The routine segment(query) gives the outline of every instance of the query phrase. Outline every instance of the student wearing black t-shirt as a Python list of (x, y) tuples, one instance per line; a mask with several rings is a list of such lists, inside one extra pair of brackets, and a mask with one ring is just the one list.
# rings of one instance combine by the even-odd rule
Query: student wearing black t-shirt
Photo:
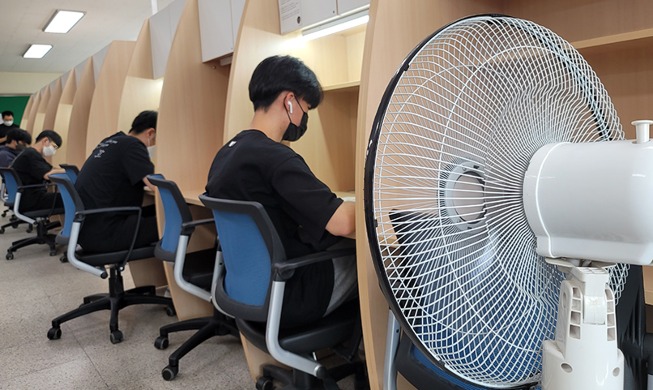
[[(260, 202), (265, 208), (283, 243), (288, 259), (337, 246), (352, 245), (355, 232), (354, 203), (343, 201), (312, 173), (302, 157), (280, 141), (297, 141), (307, 129), (308, 111), (316, 107), (322, 100), (322, 89), (314, 73), (297, 58), (273, 56), (261, 62), (254, 71), (249, 87), (249, 93), (255, 112), (249, 130), (242, 131), (226, 144), (217, 154), (210, 169), (206, 191), (211, 197)], [(286, 285), (281, 325), (287, 327), (315, 321), (356, 295), (357, 283), (355, 258), (344, 258), (300, 268)]]
[[(143, 111), (135, 118), (129, 133), (119, 132), (105, 139), (98, 144), (81, 168), (75, 186), (86, 209), (135, 206), (139, 207), (143, 204), (144, 186), (153, 187), (145, 176), (154, 173), (154, 166), (149, 157), (147, 147), (154, 145), (155, 140), (157, 111)], [(138, 219), (138, 215), (132, 214), (111, 213), (105, 214), (90, 215), (85, 219), (84, 227), (80, 233), (79, 243), (85, 251), (94, 252), (114, 251), (128, 249), (131, 243)], [(143, 208), (135, 247), (146, 246), (158, 240), (158, 234), (154, 206)]]
[[(60, 135), (52, 130), (44, 130), (36, 138), (35, 144), (22, 151), (12, 162), (11, 167), (15, 170), (23, 185), (32, 185), (41, 184), (45, 181), (49, 180), (49, 175), (64, 172), (63, 168), (54, 168), (44, 157), (51, 157), (62, 144), (62, 139)], [(59, 193), (48, 192), (46, 186), (41, 187), (25, 189), (21, 198), (20, 207), (21, 212), (27, 211), (59, 208), (63, 208), (63, 202)]]
[(19, 128), (19, 126), (14, 123), (14, 115), (12, 111), (7, 110), (2, 112), (2, 123), (0, 123), (0, 145), (4, 145), (6, 142), (6, 138), (8, 131), (12, 129)]

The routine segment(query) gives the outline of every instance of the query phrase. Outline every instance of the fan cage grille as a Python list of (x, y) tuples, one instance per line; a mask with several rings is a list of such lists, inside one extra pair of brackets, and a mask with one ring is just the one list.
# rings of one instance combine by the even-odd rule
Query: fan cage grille
[[(513, 387), (538, 381), (541, 369), (541, 342), (554, 337), (559, 288), (564, 275), (535, 253), (536, 240), (528, 225), (522, 203), (522, 183), (531, 157), (540, 147), (553, 142), (594, 142), (623, 139), (622, 127), (605, 89), (587, 63), (571, 45), (546, 28), (524, 20), (506, 17), (484, 16), (461, 20), (435, 33), (409, 58), (389, 89), (377, 115), (366, 170), (366, 196), (371, 198), (372, 225), (367, 228), (373, 231), (372, 253), (394, 312), (420, 346), (435, 361), (454, 374), (473, 383), (496, 388)], [(609, 267), (611, 285), (618, 301), (628, 270), (626, 264)]]

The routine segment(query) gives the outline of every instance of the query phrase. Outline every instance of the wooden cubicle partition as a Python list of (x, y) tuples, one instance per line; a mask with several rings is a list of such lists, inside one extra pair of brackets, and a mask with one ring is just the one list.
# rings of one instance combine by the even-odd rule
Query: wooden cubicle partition
[(25, 129), (28, 127), (30, 121), (29, 120), (29, 115), (31, 111), (31, 109), (34, 104), (36, 94), (32, 94), (29, 98), (23, 113), (20, 125), (20, 128)]
[(224, 116), (230, 70), (230, 66), (222, 66), (217, 63), (202, 63), (199, 29), (199, 21), (197, 0), (187, 0), (174, 38), (166, 68), (160, 103), (159, 128), (157, 132), (157, 170), (176, 182), (184, 194), (197, 195), (202, 192), (206, 182), (209, 168), (214, 156), (223, 143)]
[[(187, 0), (175, 33), (166, 67), (160, 102), (157, 133), (157, 170), (167, 178), (176, 182), (189, 203), (199, 204), (197, 197), (203, 190), (206, 183), (209, 168), (215, 154), (223, 143), (224, 116), (230, 67), (212, 63), (203, 63), (201, 53), (198, 6), (198, 0)], [(210, 315), (212, 306), (171, 285), (172, 298), (176, 302), (183, 302), (177, 309), (179, 319)], [(197, 230), (194, 234), (192, 244), (199, 243), (195, 249), (213, 245), (215, 234), (204, 230)], [(198, 217), (209, 218), (210, 214), (202, 207), (192, 207), (192, 212)], [(166, 271), (169, 280), (173, 280), (172, 269), (168, 264)]]
[(53, 129), (59, 133), (63, 140), (63, 145), (61, 145), (52, 160), (54, 165), (58, 165), (63, 163), (67, 163), (67, 151), (69, 147), (69, 131), (73, 104), (74, 98), (77, 90), (76, 71), (73, 67), (65, 76), (62, 81), (65, 79), (60, 98), (57, 104), (55, 122), (54, 120)]
[(43, 130), (44, 123), (47, 106), (51, 95), (49, 85), (46, 85), (41, 89), (39, 103), (36, 109), (32, 130), (33, 135), (35, 136)]
[(119, 130), (130, 130), (118, 128), (118, 118), (122, 94), (128, 69), (136, 42), (132, 41), (113, 41), (108, 47), (100, 71), (96, 80), (88, 118), (88, 125), (86, 135), (85, 156), (88, 156), (100, 141)]
[(150, 22), (148, 18), (143, 25), (135, 44), (125, 79), (119, 104), (117, 129), (127, 132), (130, 128), (133, 120), (137, 114), (144, 110), (158, 110), (163, 79), (154, 80), (152, 74), (152, 51), (150, 29)]
[(94, 59), (91, 57), (75, 69), (75, 74), (77, 82), (77, 88), (73, 99), (70, 118), (67, 141), (67, 147), (65, 155), (65, 160), (67, 163), (77, 165), (80, 169), (86, 158), (86, 138), (91, 104), (95, 87)]
[(48, 87), (50, 92), (50, 96), (47, 103), (44, 117), (43, 126), (43, 130), (47, 129), (54, 130), (54, 126), (56, 119), (57, 111), (62, 93), (65, 73), (64, 75), (51, 82)]

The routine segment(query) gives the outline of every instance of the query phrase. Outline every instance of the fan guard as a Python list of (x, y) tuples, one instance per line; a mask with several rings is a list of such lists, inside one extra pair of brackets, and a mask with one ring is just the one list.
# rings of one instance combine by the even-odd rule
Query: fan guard
[[(526, 220), (522, 202), (522, 183), (532, 155), (543, 145), (555, 142), (596, 142), (624, 139), (618, 116), (602, 84), (587, 63), (571, 45), (551, 31), (530, 21), (496, 15), (466, 18), (444, 27), (425, 40), (409, 55), (388, 86), (377, 113), (368, 148), (365, 171), (365, 201), (366, 223), (373, 260), (384, 294), (404, 330), (431, 361), (470, 383), (491, 388), (515, 388), (538, 382), (541, 371), (541, 341), (554, 338), (560, 283), (565, 276), (535, 253), (536, 240)], [(629, 266), (620, 264), (609, 268), (616, 299), (620, 296)]]

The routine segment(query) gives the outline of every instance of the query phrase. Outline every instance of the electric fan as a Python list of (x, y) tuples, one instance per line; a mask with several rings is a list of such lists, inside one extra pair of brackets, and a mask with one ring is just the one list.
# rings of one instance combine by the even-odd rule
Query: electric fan
[(435, 32), (411, 52), (387, 88), (374, 121), (366, 158), (364, 195), (366, 223), (372, 256), (385, 297), (405, 333), (432, 362), (475, 388), (527, 388), (541, 381), (544, 389), (590, 389), (594, 380), (616, 389), (623, 380), (623, 356), (615, 344), (615, 308), (631, 264), (648, 264), (653, 257), (653, 215), (646, 196), (653, 193), (653, 157), (647, 156), (645, 142), (625, 141), (618, 116), (604, 88), (588, 64), (572, 46), (550, 30), (529, 21), (498, 15), (487, 15), (462, 19)]

